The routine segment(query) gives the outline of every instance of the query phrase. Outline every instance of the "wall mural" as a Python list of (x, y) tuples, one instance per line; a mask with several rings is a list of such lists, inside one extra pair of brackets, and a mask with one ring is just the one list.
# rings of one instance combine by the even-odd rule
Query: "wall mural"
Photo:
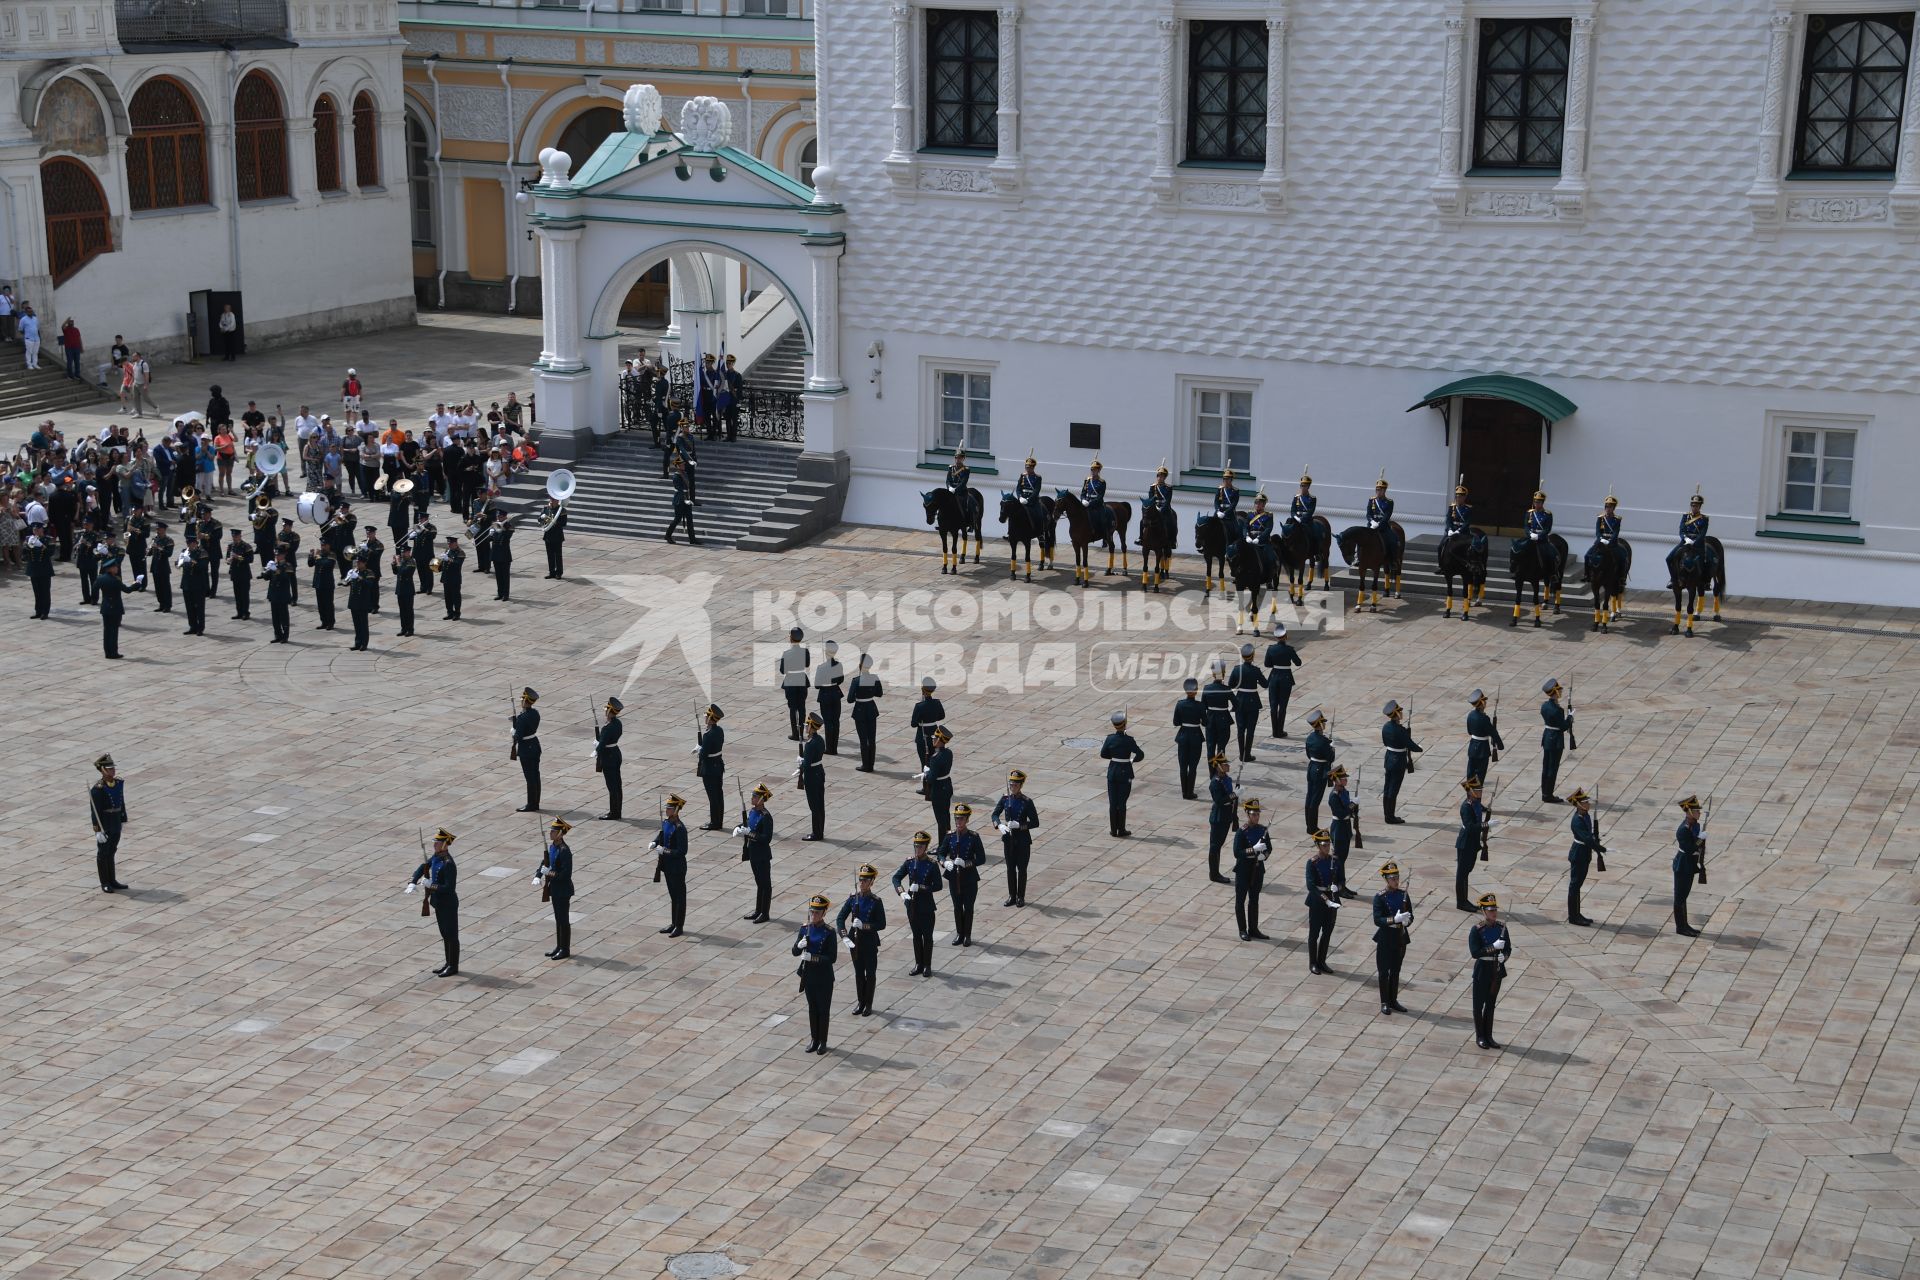
[(104, 116), (97, 100), (89, 90), (71, 77), (65, 77), (50, 85), (42, 99), (34, 132), (41, 145), (42, 153), (65, 152), (94, 157), (106, 156), (107, 150), (107, 134)]

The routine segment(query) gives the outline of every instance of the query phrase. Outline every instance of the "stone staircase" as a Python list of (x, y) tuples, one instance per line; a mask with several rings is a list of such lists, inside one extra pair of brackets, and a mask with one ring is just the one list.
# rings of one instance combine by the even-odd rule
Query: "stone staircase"
[(751, 386), (797, 392), (804, 390), (806, 348), (800, 325), (796, 321), (746, 372), (745, 376)]
[(64, 377), (62, 354), (57, 345), (43, 344), (39, 370), (26, 369), (23, 348), (17, 343), (0, 344), (0, 420), (19, 417), (58, 416), (59, 411), (83, 406), (95, 407), (111, 398), (93, 380), (100, 359), (90, 350), (82, 356), (83, 381), (75, 382)]

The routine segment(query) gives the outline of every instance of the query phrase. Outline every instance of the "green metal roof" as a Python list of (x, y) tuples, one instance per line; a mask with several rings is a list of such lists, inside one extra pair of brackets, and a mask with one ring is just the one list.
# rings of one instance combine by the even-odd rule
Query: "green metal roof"
[[(725, 166), (752, 175), (798, 207), (810, 206), (814, 199), (814, 190), (753, 157), (730, 146), (721, 146), (713, 152), (698, 152), (664, 133), (647, 139), (627, 131), (615, 131), (572, 175), (573, 189), (583, 192), (622, 176), (638, 161), (644, 160), (646, 151), (655, 143), (665, 141), (674, 144), (643, 163), (652, 164), (679, 156), (693, 161), (698, 157), (718, 157)], [(724, 200), (715, 203), (737, 204), (748, 203), (738, 200)]]
[(1520, 404), (1537, 412), (1551, 424), (1577, 412), (1577, 406), (1560, 394), (1538, 383), (1509, 375), (1481, 375), (1455, 381), (1428, 393), (1421, 401), (1410, 407), (1409, 412), (1458, 396), (1498, 399)]

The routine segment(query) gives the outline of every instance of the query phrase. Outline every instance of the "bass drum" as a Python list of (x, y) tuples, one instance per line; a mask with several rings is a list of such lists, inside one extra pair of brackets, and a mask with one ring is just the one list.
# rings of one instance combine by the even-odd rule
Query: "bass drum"
[(302, 493), (297, 502), (297, 514), (300, 521), (315, 525), (323, 525), (329, 516), (327, 500), (324, 494), (316, 492)]

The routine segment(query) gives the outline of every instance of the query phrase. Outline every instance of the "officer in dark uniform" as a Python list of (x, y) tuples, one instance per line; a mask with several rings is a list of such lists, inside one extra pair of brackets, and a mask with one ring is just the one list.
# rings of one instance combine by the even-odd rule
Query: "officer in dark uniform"
[(923, 787), (936, 819), (936, 840), (943, 846), (949, 829), (949, 814), (953, 793), (952, 773), (954, 758), (950, 748), (951, 732), (943, 724), (933, 730), (931, 735), (933, 748), (923, 769)]
[[(1256, 495), (1254, 502), (1254, 511), (1247, 523), (1244, 535), (1247, 541), (1253, 544), (1259, 556), (1262, 568), (1262, 581), (1272, 581), (1275, 576), (1277, 564), (1273, 540), (1275, 523), (1273, 514), (1268, 510), (1268, 497), (1263, 491)], [(1257, 615), (1253, 620), (1257, 632)]]
[(1369, 499), (1365, 513), (1367, 528), (1377, 531), (1390, 558), (1396, 560), (1401, 556), (1403, 549), (1393, 527), (1395, 502), (1387, 493), (1389, 485), (1383, 468), (1374, 487), (1374, 496)]
[(649, 850), (656, 855), (656, 880), (664, 878), (669, 896), (671, 912), (669, 925), (656, 931), (669, 937), (682, 937), (685, 913), (688, 831), (680, 816), (686, 802), (676, 794), (670, 794), (666, 799), (660, 827)]
[(335, 577), (337, 562), (331, 554), (316, 548), (308, 553), (307, 561), (312, 570), (311, 582), (318, 621), (316, 630), (333, 630), (335, 626)]
[(1559, 705), (1563, 687), (1556, 679), (1550, 678), (1540, 686), (1546, 698), (1539, 709), (1543, 723), (1542, 740), (1541, 793), (1545, 803), (1561, 803), (1555, 789), (1567, 735), (1572, 726), (1574, 716)]
[(1469, 739), (1467, 750), (1467, 775), (1484, 779), (1488, 776), (1490, 765), (1500, 752), (1506, 749), (1495, 722), (1486, 712), (1487, 697), (1481, 689), (1475, 689), (1470, 696), (1470, 710), (1466, 719), (1466, 729)]
[(1350, 888), (1346, 874), (1346, 865), (1359, 819), (1359, 801), (1348, 789), (1348, 773), (1344, 766), (1336, 765), (1329, 773), (1330, 788), (1326, 797), (1331, 821), (1330, 834), (1332, 840), (1334, 873), (1340, 896), (1346, 898), (1358, 897)]
[(910, 973), (914, 976), (932, 975), (933, 936), (935, 925), (935, 894), (939, 891), (942, 879), (939, 866), (929, 854), (932, 837), (924, 830), (913, 835), (913, 853), (891, 877), (892, 886), (903, 899), (912, 936), (915, 966)]
[(355, 557), (353, 567), (347, 572), (348, 607), (353, 623), (355, 642), (350, 648), (354, 651), (366, 651), (370, 641), (369, 623), (373, 600), (373, 578), (370, 564), (363, 551)]
[(1674, 913), (1676, 932), (1682, 936), (1699, 937), (1699, 931), (1691, 926), (1688, 918), (1687, 903), (1695, 880), (1701, 869), (1706, 851), (1706, 841), (1701, 821), (1702, 808), (1696, 795), (1691, 795), (1680, 802), (1684, 817), (1676, 832), (1677, 849), (1671, 863), (1674, 880)]
[(99, 512), (89, 512), (77, 539), (74, 559), (82, 595), (82, 605), (97, 603), (97, 584), (102, 548), (106, 541), (103, 534), (96, 526), (103, 517)]
[(1024, 907), (1032, 842), (1031, 833), (1039, 824), (1036, 805), (1024, 792), (1025, 772), (1017, 768), (1009, 771), (1007, 790), (996, 804), (991, 817), (1002, 837), (1009, 896), (1003, 906)]
[(462, 598), (461, 594), (463, 567), (466, 553), (459, 547), (457, 536), (447, 536), (445, 549), (438, 558), (439, 569), (443, 586), (443, 601), (446, 619), (457, 620), (461, 617)]
[(96, 864), (102, 891), (110, 893), (124, 890), (129, 887), (117, 880), (115, 862), (123, 828), (129, 821), (125, 801), (124, 782), (117, 777), (115, 764), (110, 754), (102, 754), (93, 763), (101, 778), (89, 788), (90, 818), (96, 841)]
[(881, 933), (886, 927), (884, 903), (871, 891), (878, 872), (871, 864), (863, 864), (858, 870), (857, 891), (845, 900), (837, 916), (836, 927), (848, 943), (856, 985), (856, 1005), (853, 1012), (856, 1016), (871, 1016), (877, 975), (877, 954)]
[(542, 780), (540, 767), (542, 751), (538, 737), (541, 715), (535, 706), (540, 694), (530, 686), (524, 686), (519, 695), (519, 708), (510, 718), (511, 738), (510, 757), (518, 760), (525, 783), (525, 802), (516, 812), (534, 812), (540, 808)]
[(96, 582), (96, 599), (101, 620), (104, 657), (109, 660), (120, 660), (119, 631), (125, 610), (121, 577), (122, 556), (113, 553), (102, 560)]
[(277, 510), (273, 509), (271, 496), (263, 492), (256, 495), (253, 502), (254, 510), (250, 517), (253, 528), (254, 552), (264, 570), (270, 562), (273, 543), (279, 520)]
[(1412, 916), (1412, 899), (1400, 886), (1400, 875), (1397, 863), (1389, 861), (1380, 868), (1386, 888), (1373, 896), (1373, 920), (1375, 924), (1376, 962), (1382, 1015), (1408, 1011), (1398, 1001), (1401, 968), (1405, 953)]
[(51, 605), (51, 585), (54, 574), (55, 541), (48, 536), (44, 522), (36, 522), (30, 526), (24, 547), (25, 562), (33, 597), (33, 619), (49, 618)]
[(859, 741), (861, 761), (857, 771), (873, 772), (877, 736), (878, 700), (885, 694), (880, 679), (871, 673), (872, 660), (870, 655), (864, 653), (860, 656), (857, 672), (850, 683), (848, 695), (852, 705), (851, 714)]
[(966, 450), (962, 447), (957, 448), (946, 472), (945, 485), (960, 502), (961, 511), (965, 512), (967, 491), (970, 487), (971, 470), (966, 461)]
[(128, 590), (135, 591), (144, 590), (151, 522), (140, 499), (134, 499), (126, 519), (126, 568), (122, 572), (129, 577)]
[(378, 540), (376, 526), (368, 525), (363, 527), (366, 535), (364, 542), (355, 550), (356, 556), (366, 562), (365, 574), (369, 613), (381, 612), (381, 581), (383, 576), (385, 545)]
[(827, 1050), (835, 963), (839, 953), (839, 936), (835, 928), (825, 925), (825, 913), (831, 904), (825, 896), (816, 894), (808, 902), (808, 922), (798, 931), (791, 953), (799, 957), (800, 989), (806, 998), (811, 1039), (807, 1052), (824, 1054)]
[(444, 828), (439, 828), (433, 839), (432, 854), (412, 872), (405, 892), (412, 893), (421, 880), (426, 880), (427, 905), (432, 909), (442, 938), (445, 957), (444, 965), (432, 971), (435, 976), (458, 976), (460, 951), (458, 927), (457, 867), (449, 849), (456, 837)]
[(1699, 547), (1698, 555), (1711, 558), (1711, 548), (1705, 543), (1710, 527), (1710, 519), (1703, 511), (1703, 497), (1697, 485), (1695, 493), (1689, 498), (1689, 512), (1681, 517), (1678, 530), (1680, 541), (1667, 556), (1666, 562), (1669, 572), (1668, 590), (1673, 590), (1679, 579), (1681, 566), (1689, 547)]
[(1581, 912), (1581, 890), (1595, 855), (1605, 853), (1607, 848), (1599, 840), (1592, 812), (1592, 801), (1583, 788), (1575, 788), (1566, 801), (1576, 809), (1571, 822), (1572, 845), (1569, 850), (1570, 874), (1568, 893), (1568, 922), (1578, 926), (1590, 926), (1593, 922)]
[(396, 541), (394, 566), (395, 577), (394, 590), (400, 625), (397, 635), (403, 637), (413, 637), (415, 620), (414, 607), (417, 585), (411, 540), (404, 537)]
[(1187, 678), (1183, 684), (1184, 696), (1175, 705), (1172, 717), (1182, 797), (1191, 800), (1196, 798), (1196, 779), (1203, 749), (1205, 710), (1198, 697), (1199, 684), (1196, 678)]
[(1285, 726), (1288, 706), (1295, 682), (1292, 668), (1303, 666), (1297, 650), (1287, 641), (1287, 630), (1283, 624), (1277, 624), (1273, 638), (1264, 656), (1264, 665), (1267, 669), (1267, 699), (1270, 722), (1270, 737), (1289, 738)]
[(618, 744), (625, 728), (619, 717), (624, 705), (618, 697), (609, 697), (604, 707), (605, 722), (597, 728), (594, 760), (596, 771), (602, 774), (608, 797), (608, 812), (602, 815), (602, 820), (620, 820), (622, 815), (623, 790), (621, 776), (622, 752)]
[(1233, 733), (1233, 691), (1227, 682), (1225, 660), (1215, 659), (1211, 665), (1210, 680), (1202, 691), (1201, 700), (1204, 716), (1206, 756), (1225, 753)]
[(186, 534), (186, 548), (182, 555), (181, 591), (188, 625), (183, 634), (202, 636), (205, 632), (205, 603), (208, 596), (207, 581), (208, 553), (201, 545), (197, 533), (190, 531)]
[(1261, 820), (1261, 803), (1256, 796), (1243, 802), (1246, 819), (1235, 834), (1233, 847), (1236, 920), (1241, 941), (1266, 940), (1268, 936), (1258, 930), (1259, 898), (1263, 887), (1265, 862), (1271, 850), (1268, 830)]
[(1314, 849), (1305, 866), (1305, 900), (1308, 910), (1308, 943), (1310, 974), (1319, 975), (1332, 973), (1326, 962), (1340, 901), (1339, 888), (1331, 855), (1331, 836), (1324, 830), (1312, 834)]
[(677, 528), (684, 522), (689, 545), (700, 545), (693, 519), (693, 507), (691, 475), (683, 458), (675, 457), (672, 466), (672, 518), (665, 534), (665, 540), (672, 544), (676, 542), (674, 535)]
[(770, 919), (772, 841), (774, 833), (774, 820), (765, 803), (773, 793), (764, 782), (756, 785), (751, 794), (749, 808), (742, 813), (740, 823), (733, 830), (733, 834), (743, 839), (741, 860), (749, 863), (755, 884), (755, 897), (753, 910), (742, 918), (749, 922), (766, 922)]
[(271, 643), (290, 644), (291, 626), (291, 609), (296, 570), (289, 556), (283, 551), (277, 551), (267, 572), (268, 582), (266, 592), (270, 610), (273, 638)]
[(1015, 495), (1025, 509), (1029, 519), (1035, 530), (1045, 532), (1051, 529), (1043, 501), (1044, 485), (1035, 458), (1030, 454), (1024, 459), (1023, 472), (1016, 480)]
[(806, 710), (806, 692), (809, 685), (810, 651), (800, 644), (805, 635), (801, 628), (795, 627), (789, 630), (789, 646), (777, 662), (776, 675), (789, 710), (790, 739), (797, 742), (802, 739), (802, 726)]
[(971, 806), (963, 802), (952, 805), (954, 829), (941, 839), (940, 860), (954, 914), (955, 927), (951, 945), (970, 946), (973, 920), (979, 885), (979, 867), (985, 863), (985, 853), (979, 835), (969, 829)]
[(1144, 753), (1133, 738), (1125, 732), (1127, 718), (1124, 712), (1115, 712), (1111, 717), (1113, 731), (1106, 736), (1101, 749), (1101, 758), (1107, 761), (1107, 791), (1111, 836), (1124, 839), (1131, 834), (1126, 825), (1128, 801), (1134, 776), (1133, 765), (1144, 759)]
[(1089, 472), (1080, 489), (1079, 499), (1086, 510), (1089, 523), (1096, 539), (1104, 539), (1112, 533), (1114, 526), (1114, 516), (1106, 501), (1107, 483), (1102, 475), (1103, 465), (1097, 456), (1089, 463)]
[(549, 497), (546, 508), (547, 522), (541, 534), (549, 566), (546, 578), (558, 580), (564, 577), (563, 550), (568, 514), (563, 504), (559, 500)]
[(1469, 490), (1464, 484), (1462, 475), (1453, 492), (1453, 501), (1446, 511), (1443, 537), (1471, 534), (1473, 509), (1469, 501)]
[(496, 508), (494, 524), (490, 528), (488, 542), (496, 584), (496, 601), (506, 601), (510, 600), (511, 567), (512, 559), (511, 541), (514, 530), (507, 512)]
[(418, 594), (433, 594), (434, 572), (432, 564), (435, 555), (437, 531), (431, 522), (422, 520), (409, 535), (418, 583)]
[(1385, 780), (1383, 791), (1384, 822), (1391, 825), (1403, 824), (1405, 820), (1397, 816), (1397, 801), (1405, 776), (1412, 764), (1411, 755), (1423, 750), (1412, 737), (1410, 731), (1402, 721), (1403, 711), (1396, 701), (1390, 700), (1381, 708), (1386, 720), (1382, 727)]
[(1456, 905), (1459, 910), (1471, 913), (1477, 909), (1470, 899), (1469, 879), (1486, 834), (1491, 828), (1491, 814), (1481, 800), (1482, 787), (1479, 778), (1469, 777), (1461, 785), (1466, 794), (1459, 808), (1460, 829), (1456, 835)]
[(824, 643), (825, 659), (815, 670), (812, 679), (812, 686), (816, 691), (819, 712), (822, 718), (826, 755), (836, 755), (841, 719), (845, 679), (844, 667), (837, 659), (837, 643), (830, 640)]
[(923, 677), (920, 685), (921, 697), (910, 712), (910, 727), (913, 731), (915, 752), (922, 769), (919, 791), (922, 796), (927, 794), (925, 783), (925, 768), (933, 750), (933, 730), (944, 722), (945, 715), (943, 702), (935, 696), (936, 684), (933, 677)]
[(825, 800), (824, 742), (819, 733), (821, 721), (817, 714), (810, 712), (805, 721), (805, 736), (800, 749), (798, 774), (800, 786), (805, 795), (810, 817), (810, 833), (801, 839), (810, 842), (824, 840)]
[(724, 831), (722, 785), (725, 769), (724, 751), (725, 733), (719, 723), (724, 714), (717, 704), (709, 703), (704, 712), (702, 727), (694, 749), (697, 759), (697, 773), (703, 784), (709, 805), (710, 820), (704, 829), (712, 831)]
[(1241, 646), (1241, 661), (1230, 677), (1229, 686), (1232, 690), (1240, 762), (1253, 762), (1253, 742), (1257, 730), (1263, 690), (1267, 687), (1267, 678), (1254, 662), (1255, 647), (1249, 642)]
[(148, 549), (149, 560), (148, 575), (155, 598), (155, 612), (173, 612), (173, 589), (174, 543), (167, 531), (167, 524), (156, 521)]
[(253, 566), (255, 551), (244, 541), (240, 529), (231, 530), (231, 541), (226, 551), (228, 576), (232, 586), (236, 612), (232, 616), (232, 620), (250, 620), (250, 584), (254, 577)]
[(1311, 729), (1305, 743), (1306, 761), (1306, 793), (1304, 814), (1308, 833), (1319, 829), (1319, 808), (1336, 755), (1332, 741), (1325, 731), (1327, 722), (1323, 711), (1317, 709), (1307, 718)]
[(1220, 872), (1221, 852), (1229, 833), (1239, 829), (1239, 814), (1237, 785), (1231, 773), (1228, 757), (1223, 753), (1216, 753), (1210, 757), (1209, 797), (1210, 801), (1208, 854), (1209, 880), (1215, 883), (1229, 883), (1229, 878)]
[(1505, 925), (1499, 921), (1497, 897), (1488, 892), (1477, 900), (1483, 917), (1470, 928), (1468, 938), (1469, 951), (1474, 963), (1472, 998), (1477, 1043), (1481, 1049), (1497, 1049), (1501, 1047), (1493, 1038), (1493, 1020), (1502, 983), (1506, 974), (1506, 963), (1512, 953), (1511, 937)]
[(544, 898), (552, 904), (556, 933), (555, 947), (544, 955), (550, 959), (567, 959), (570, 955), (570, 900), (574, 893), (572, 877), (574, 855), (564, 837), (573, 827), (563, 818), (557, 817), (548, 824), (548, 836), (539, 873), (535, 881), (542, 884)]
[(1226, 522), (1226, 533), (1229, 541), (1237, 535), (1238, 515), (1240, 492), (1234, 484), (1235, 474), (1231, 468), (1225, 468), (1222, 473), (1220, 482), (1213, 497), (1212, 513)]

